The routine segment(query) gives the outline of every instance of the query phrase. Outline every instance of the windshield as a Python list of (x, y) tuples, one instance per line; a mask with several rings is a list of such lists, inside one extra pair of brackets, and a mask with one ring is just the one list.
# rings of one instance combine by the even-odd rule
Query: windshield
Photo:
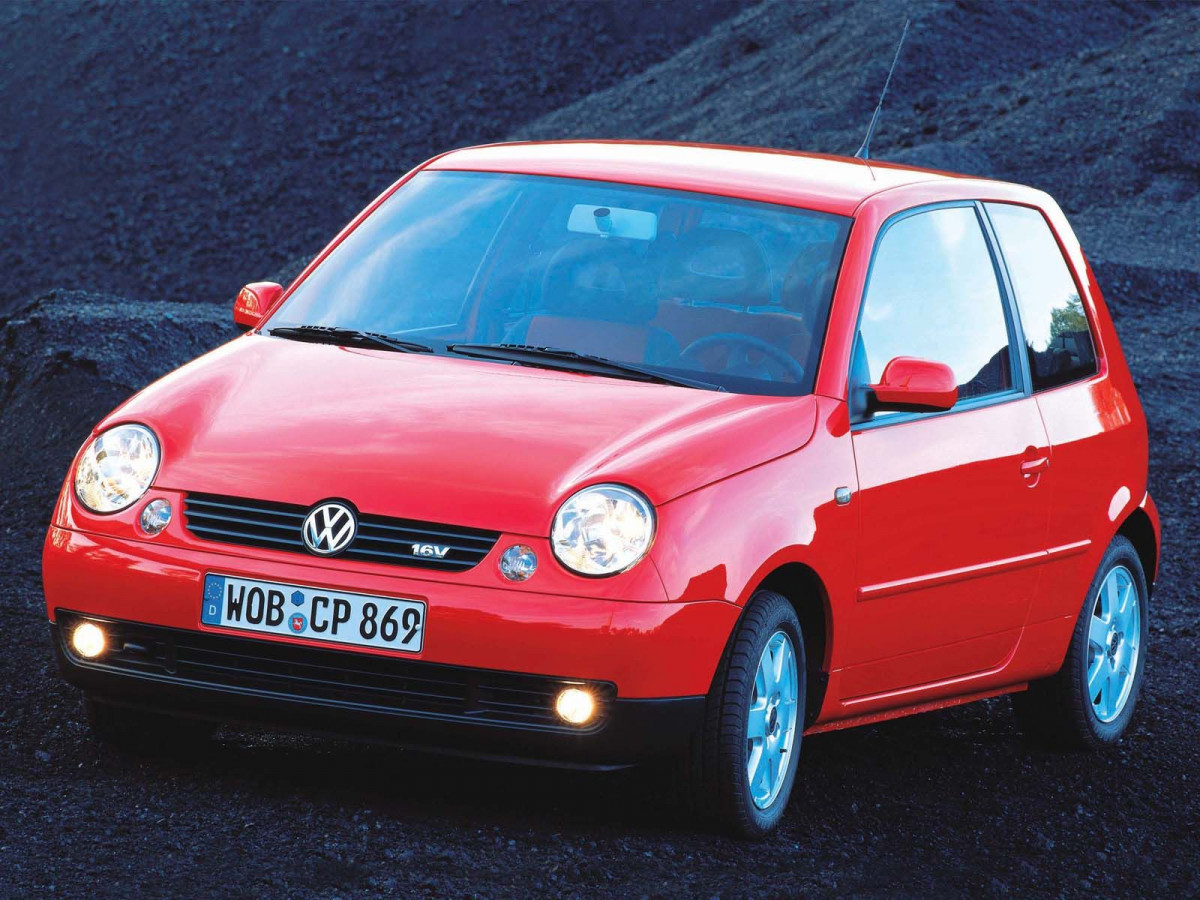
[(794, 208), (694, 193), (565, 178), (490, 173), (425, 171), (415, 176), (368, 217), (300, 284), (264, 329), (305, 325), (335, 326), (421, 342), (451, 354), (455, 344), (511, 344), (570, 351), (639, 366), (742, 393), (789, 395), (811, 392), (832, 293), (850, 224), (848, 218)]

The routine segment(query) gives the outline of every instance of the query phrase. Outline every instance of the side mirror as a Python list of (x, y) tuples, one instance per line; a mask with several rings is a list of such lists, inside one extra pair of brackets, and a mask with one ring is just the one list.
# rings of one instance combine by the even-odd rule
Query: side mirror
[(277, 283), (260, 282), (248, 284), (240, 290), (235, 300), (233, 317), (235, 323), (241, 331), (246, 331), (257, 326), (265, 313), (275, 302), (283, 292), (283, 287)]
[(957, 383), (952, 370), (945, 364), (909, 357), (896, 357), (885, 366), (880, 383), (870, 386), (872, 400), (870, 404), (871, 411), (895, 411), (918, 412), (945, 411), (951, 409), (957, 401)]

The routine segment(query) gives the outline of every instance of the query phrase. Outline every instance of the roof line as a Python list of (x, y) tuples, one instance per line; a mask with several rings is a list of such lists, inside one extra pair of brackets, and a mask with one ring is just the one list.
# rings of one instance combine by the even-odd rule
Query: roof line
[[(459, 147), (438, 156), (450, 156), (463, 151), (508, 147), (593, 144), (608, 145), (636, 145), (703, 149), (823, 160), (859, 166), (865, 169), (873, 181), (877, 181), (875, 167), (953, 178), (980, 178), (978, 176), (879, 159), (869, 160), (836, 154), (810, 152), (783, 148), (698, 142), (644, 139), (595, 138), (572, 138), (566, 139), (504, 141)], [(919, 180), (926, 181), (936, 179), (925, 178)]]
[[(870, 165), (864, 160), (855, 157), (778, 148), (744, 145), (735, 145), (704, 142), (675, 141), (648, 139), (585, 138), (506, 141), (460, 147), (450, 151), (446, 155), (451, 155), (460, 151), (519, 146), (572, 145), (587, 144), (660, 146), (707, 149), (829, 160), (863, 166), (870, 171)], [(914, 168), (898, 164), (888, 164), (905, 169)]]
[(882, 187), (862, 197), (851, 215), (856, 217), (864, 205), (869, 201), (885, 193), (910, 187), (914, 185), (928, 183), (938, 181), (938, 177), (927, 177), (929, 178), (918, 179), (900, 184), (895, 184)]

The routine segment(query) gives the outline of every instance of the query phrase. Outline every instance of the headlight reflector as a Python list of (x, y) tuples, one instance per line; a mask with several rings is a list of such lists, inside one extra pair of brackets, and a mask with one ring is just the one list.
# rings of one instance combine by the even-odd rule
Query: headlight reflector
[(630, 488), (613, 484), (603, 484), (581, 490), (566, 500), (555, 515), (551, 536), (552, 547), (556, 557), (569, 569), (583, 575), (602, 576), (617, 574), (631, 568), (647, 553), (653, 539), (655, 528), (655, 514), (649, 500)]
[(108, 513), (122, 510), (138, 500), (149, 488), (157, 472), (160, 456), (159, 446), (156, 436), (143, 425), (128, 424), (114, 427), (97, 436), (85, 449), (76, 468), (74, 483), (76, 497), (93, 512)]

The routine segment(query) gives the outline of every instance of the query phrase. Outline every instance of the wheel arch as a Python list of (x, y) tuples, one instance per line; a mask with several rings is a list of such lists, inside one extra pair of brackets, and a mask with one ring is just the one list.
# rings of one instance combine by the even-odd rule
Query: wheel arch
[(1117, 534), (1125, 537), (1132, 543), (1138, 555), (1145, 573), (1148, 585), (1152, 586), (1156, 578), (1159, 556), (1158, 537), (1152, 518), (1143, 507), (1135, 507), (1123, 521), (1118, 529)]
[(774, 591), (787, 598), (795, 611), (803, 632), (808, 675), (807, 681), (806, 718), (809, 723), (817, 716), (823, 703), (828, 682), (833, 633), (833, 621), (828, 592), (823, 581), (815, 570), (802, 562), (788, 562), (778, 566), (765, 575), (755, 587), (755, 592), (762, 590)]

